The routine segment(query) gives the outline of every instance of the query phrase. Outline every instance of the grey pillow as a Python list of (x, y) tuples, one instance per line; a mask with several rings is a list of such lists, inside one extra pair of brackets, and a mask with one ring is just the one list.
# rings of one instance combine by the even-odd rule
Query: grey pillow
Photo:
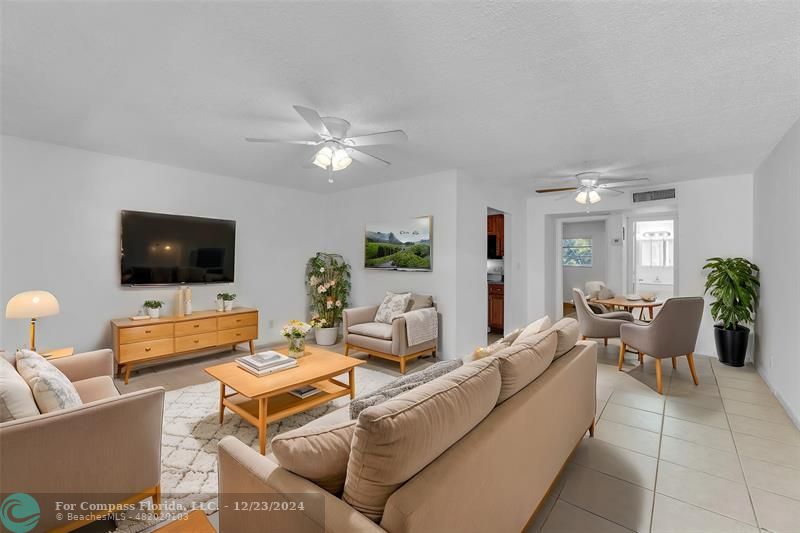
[(418, 310), (418, 309), (429, 308), (433, 306), (433, 300), (432, 296), (428, 295), (423, 295), (419, 294), (411, 293), (410, 299), (408, 305), (407, 311)]
[(360, 413), (368, 407), (379, 404), (402, 393), (413, 389), (422, 384), (433, 380), (459, 367), (464, 363), (460, 360), (448, 360), (435, 363), (420, 371), (405, 375), (371, 392), (350, 401), (350, 419), (357, 419)]

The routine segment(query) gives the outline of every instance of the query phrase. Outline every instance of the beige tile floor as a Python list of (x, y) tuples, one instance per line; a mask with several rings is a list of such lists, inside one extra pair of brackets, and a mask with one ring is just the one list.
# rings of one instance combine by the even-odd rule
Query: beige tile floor
[(655, 393), (655, 368), (652, 358), (646, 358), (644, 368), (639, 366), (633, 353), (627, 356), (622, 373), (616, 369), (617, 346), (598, 347), (597, 422), (595, 438), (584, 437), (527, 532), (720, 532), (800, 532), (800, 433), (752, 366), (729, 368), (712, 358), (695, 357), (701, 386), (694, 387), (685, 358), (679, 358), (676, 371), (666, 360), (664, 395)]

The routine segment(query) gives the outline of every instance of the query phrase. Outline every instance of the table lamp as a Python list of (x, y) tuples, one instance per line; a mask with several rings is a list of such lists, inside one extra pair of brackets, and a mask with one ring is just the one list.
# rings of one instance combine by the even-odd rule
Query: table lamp
[(30, 319), (30, 351), (36, 351), (35, 338), (36, 322), (37, 318), (54, 315), (59, 313), (59, 304), (54, 295), (46, 291), (35, 290), (20, 293), (11, 298), (7, 303), (5, 317), (11, 319)]

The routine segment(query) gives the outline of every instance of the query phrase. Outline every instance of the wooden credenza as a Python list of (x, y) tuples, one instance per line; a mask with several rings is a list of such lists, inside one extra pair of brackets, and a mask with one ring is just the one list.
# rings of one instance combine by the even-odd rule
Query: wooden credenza
[(118, 364), (118, 373), (125, 369), (125, 383), (127, 384), (133, 365), (185, 354), (196, 351), (228, 346), (235, 348), (238, 344), (248, 342), (251, 355), (254, 351), (254, 340), (258, 338), (258, 309), (241, 307), (228, 312), (208, 311), (199, 311), (187, 316), (172, 316), (143, 320), (133, 320), (129, 318), (115, 319), (111, 321), (115, 357)]

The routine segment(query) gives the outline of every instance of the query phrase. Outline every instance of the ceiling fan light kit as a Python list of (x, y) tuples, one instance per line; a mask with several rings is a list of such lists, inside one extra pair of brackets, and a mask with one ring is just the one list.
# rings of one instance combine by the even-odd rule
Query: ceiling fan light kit
[(569, 191), (578, 191), (574, 198), (577, 203), (583, 205), (599, 203), (603, 199), (599, 193), (600, 190), (616, 194), (624, 194), (616, 188), (618, 188), (632, 185), (638, 182), (646, 182), (648, 178), (625, 178), (603, 177), (600, 172), (593, 171), (589, 172), (583, 172), (563, 179), (576, 180), (577, 182), (574, 187), (560, 187), (541, 189), (535, 190), (539, 194)]
[(332, 173), (348, 168), (354, 159), (361, 163), (374, 166), (388, 166), (389, 162), (363, 151), (360, 147), (367, 146), (393, 144), (407, 141), (408, 137), (402, 130), (388, 131), (353, 137), (347, 137), (347, 133), (350, 127), (350, 123), (344, 119), (333, 117), (321, 117), (315, 110), (301, 106), (293, 106), (297, 112), (315, 132), (319, 138), (315, 141), (251, 138), (245, 138), (246, 142), (300, 144), (300, 145), (323, 146), (315, 153), (312, 164), (328, 172), (328, 182), (333, 184)]

